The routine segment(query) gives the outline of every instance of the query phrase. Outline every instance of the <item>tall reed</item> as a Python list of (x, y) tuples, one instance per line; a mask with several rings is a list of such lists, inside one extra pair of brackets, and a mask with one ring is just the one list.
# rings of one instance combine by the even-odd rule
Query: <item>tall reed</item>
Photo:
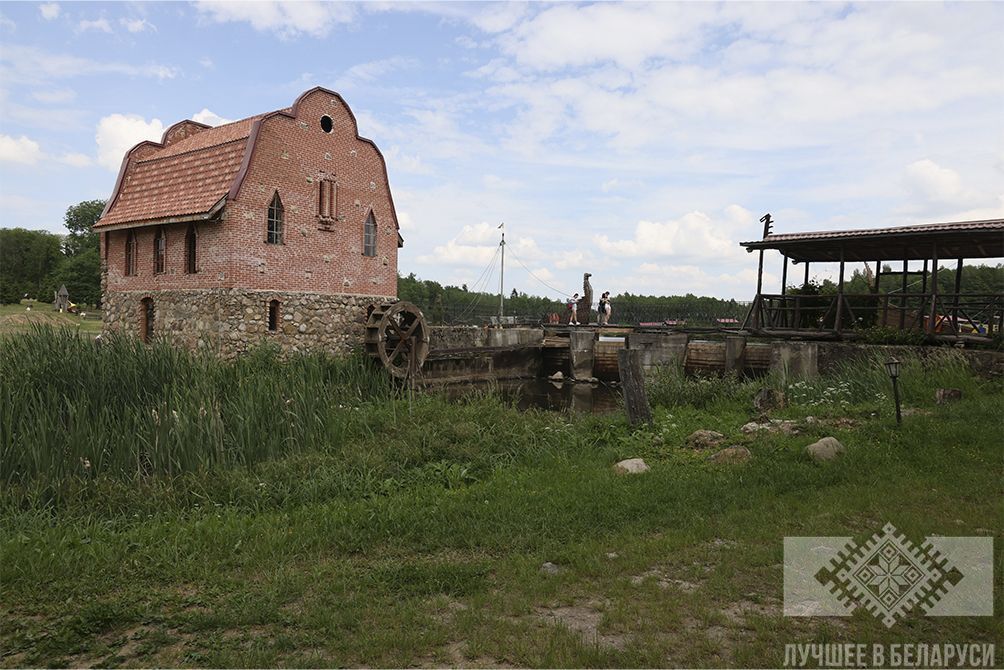
[(89, 477), (105, 474), (121, 477), (142, 477), (251, 464), (302, 449), (337, 449), (354, 422), (359, 422), (357, 406), (392, 398), (395, 389), (387, 377), (361, 357), (342, 360), (319, 354), (300, 354), (283, 360), (275, 348), (262, 347), (234, 361), (223, 361), (211, 355), (188, 352), (160, 342), (149, 347), (129, 338), (107, 338), (99, 344), (78, 337), (73, 331), (37, 327), (26, 333), (0, 338), (0, 481), (6, 484), (57, 483), (68, 477)]

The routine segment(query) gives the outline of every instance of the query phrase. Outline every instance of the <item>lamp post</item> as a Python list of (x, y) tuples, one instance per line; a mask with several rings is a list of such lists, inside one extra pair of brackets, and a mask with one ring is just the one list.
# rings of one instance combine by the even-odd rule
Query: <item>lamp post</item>
[(892, 356), (885, 364), (887, 372), (892, 381), (896, 410), (896, 418), (898, 426), (902, 423), (900, 399), (898, 387), (898, 378), (900, 375), (901, 364), (899, 360)]

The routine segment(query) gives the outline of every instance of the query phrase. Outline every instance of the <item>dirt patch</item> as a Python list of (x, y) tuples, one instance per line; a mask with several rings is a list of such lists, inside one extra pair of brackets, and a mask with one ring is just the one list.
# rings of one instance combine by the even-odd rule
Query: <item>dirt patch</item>
[(468, 609), (467, 605), (461, 602), (452, 599), (448, 599), (444, 602), (440, 600), (432, 604), (436, 611), (431, 616), (436, 622), (445, 625), (451, 623), (457, 614)]
[(736, 624), (743, 624), (749, 615), (758, 615), (766, 617), (780, 616), (781, 610), (777, 603), (766, 604), (758, 603), (748, 600), (741, 600), (724, 608), (722, 612), (729, 621)]
[(652, 568), (638, 575), (631, 576), (630, 580), (632, 584), (638, 586), (650, 580), (654, 580), (657, 585), (663, 589), (675, 588), (686, 593), (696, 591), (701, 584), (672, 577), (665, 572), (657, 568)]
[(535, 611), (538, 618), (552, 625), (560, 625), (570, 631), (578, 634), (586, 644), (622, 650), (627, 646), (628, 639), (626, 635), (601, 633), (599, 629), (602, 622), (604, 602), (594, 600), (580, 604), (547, 608), (537, 608)]

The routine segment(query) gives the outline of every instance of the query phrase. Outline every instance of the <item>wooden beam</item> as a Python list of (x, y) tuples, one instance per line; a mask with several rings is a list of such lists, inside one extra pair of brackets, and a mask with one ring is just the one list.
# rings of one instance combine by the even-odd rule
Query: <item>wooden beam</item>
[(764, 251), (761, 249), (759, 252), (758, 275), (757, 284), (757, 295), (761, 294), (762, 290), (762, 275), (763, 265)]
[(908, 301), (905, 295), (907, 291), (908, 269), (908, 261), (905, 257), (902, 264), (901, 295), (899, 302), (900, 309), (899, 320), (899, 327), (901, 331), (904, 328), (905, 324), (905, 315)]
[(788, 267), (788, 262), (789, 260), (787, 255), (783, 255), (783, 260), (782, 281), (781, 288), (781, 294), (782, 296), (786, 295), (786, 283)]
[(931, 285), (929, 317), (926, 331), (930, 334), (935, 333), (935, 324), (937, 304), (938, 290), (937, 276), (938, 272), (938, 251), (936, 243), (932, 248)]
[(960, 301), (960, 293), (962, 276), (962, 272), (964, 259), (958, 258), (955, 276), (952, 323), (955, 333), (958, 334), (958, 317)]
[(838, 284), (838, 289), (835, 322), (835, 329), (839, 335), (841, 331), (843, 307), (844, 299), (843, 301), (844, 286), (845, 264), (843, 246), (841, 246), (840, 251), (839, 277)]

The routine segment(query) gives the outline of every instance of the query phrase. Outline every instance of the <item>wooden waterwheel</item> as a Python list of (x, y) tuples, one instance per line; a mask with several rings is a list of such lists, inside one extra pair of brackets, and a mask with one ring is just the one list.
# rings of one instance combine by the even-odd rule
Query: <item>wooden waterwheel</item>
[(418, 374), (429, 352), (429, 330), (423, 314), (420, 309), (411, 303), (403, 301), (391, 304), (385, 304), (375, 307), (369, 315), (366, 328), (365, 343), (367, 354), (380, 363), (395, 377), (405, 379), (413, 372)]

